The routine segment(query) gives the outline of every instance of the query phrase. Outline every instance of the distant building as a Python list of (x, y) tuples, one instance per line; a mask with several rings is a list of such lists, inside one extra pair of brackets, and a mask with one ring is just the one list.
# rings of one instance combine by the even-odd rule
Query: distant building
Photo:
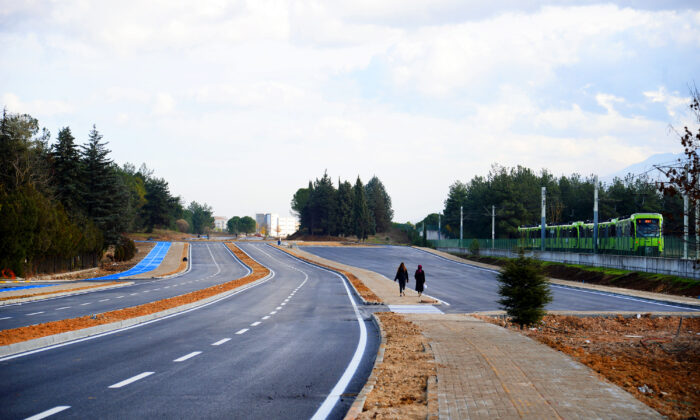
[(223, 232), (227, 230), (227, 224), (228, 218), (220, 216), (214, 216), (214, 231)]
[(278, 237), (284, 238), (292, 234), (297, 231), (299, 227), (299, 223), (295, 217), (279, 217), (279, 215), (274, 213), (258, 213), (256, 216), (256, 232), (265, 236)]

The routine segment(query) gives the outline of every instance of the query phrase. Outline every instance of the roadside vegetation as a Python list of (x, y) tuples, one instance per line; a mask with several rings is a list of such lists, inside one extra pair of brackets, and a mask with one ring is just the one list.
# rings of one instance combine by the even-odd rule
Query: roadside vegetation
[(120, 167), (110, 159), (110, 151), (100, 132), (93, 125), (84, 144), (78, 145), (70, 127), (61, 128), (52, 143), (50, 131), (41, 128), (36, 119), (27, 114), (12, 114), (5, 109), (0, 120), (0, 239), (0, 269), (9, 269), (18, 276), (42, 272), (46, 273), (97, 266), (105, 250), (116, 245), (118, 258), (127, 258), (132, 247), (123, 236), (125, 232), (144, 231), (150, 233), (156, 228), (186, 229), (195, 233), (205, 232), (213, 222), (211, 207), (193, 202), (185, 209), (182, 198), (171, 195), (167, 181), (157, 177), (143, 163), (138, 170), (133, 164), (127, 163)]

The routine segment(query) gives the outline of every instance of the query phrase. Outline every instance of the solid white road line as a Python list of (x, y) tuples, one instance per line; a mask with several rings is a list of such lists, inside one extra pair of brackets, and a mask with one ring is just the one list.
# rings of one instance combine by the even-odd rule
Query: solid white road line
[(248, 328), (245, 328), (240, 330), (235, 333), (236, 334), (238, 335), (243, 334), (247, 331), (248, 331)]
[(257, 321), (253, 323), (249, 326), (254, 327), (259, 325), (262, 323), (259, 321)]
[(197, 351), (190, 353), (179, 358), (173, 360), (173, 362), (181, 362), (189, 359), (198, 355), (202, 353), (201, 351)]
[(26, 418), (26, 420), (37, 420), (45, 418), (57, 413), (65, 410), (70, 408), (72, 406), (58, 406), (40, 413), (30, 417)]
[(29, 316), (45, 313), (44, 312), (44, 311), (38, 311), (40, 312), (36, 312), (28, 314), (26, 315)]
[(109, 388), (114, 388), (114, 389), (123, 387), (144, 378), (149, 376), (155, 373), (156, 372), (144, 372), (138, 375), (137, 375), (125, 380), (109, 386)]
[(231, 340), (231, 338), (225, 338), (223, 339), (218, 341), (214, 343), (211, 344), (214, 346), (218, 346), (227, 342)]
[(268, 316), (265, 316), (261, 318), (264, 320), (266, 320), (270, 318), (269, 314)]
[(4, 317), (0, 318), (0, 320), (12, 319), (11, 318), (13, 317)]
[(58, 310), (62, 310), (70, 308), (70, 306), (64, 306), (66, 307), (62, 307), (55, 309)]

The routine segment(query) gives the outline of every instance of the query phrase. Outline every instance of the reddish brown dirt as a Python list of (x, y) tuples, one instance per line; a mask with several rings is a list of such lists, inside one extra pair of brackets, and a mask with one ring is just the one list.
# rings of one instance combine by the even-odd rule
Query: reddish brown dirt
[(133, 307), (126, 308), (95, 315), (94, 317), (88, 316), (5, 330), (0, 331), (0, 345), (7, 345), (28, 340), (70, 331), (101, 325), (150, 314), (191, 303), (234, 289), (264, 277), (268, 274), (269, 270), (253, 260), (232, 244), (227, 244), (235, 255), (254, 271), (245, 277), (207, 288), (170, 298)]
[(368, 395), (359, 419), (425, 419), (427, 414), (427, 382), (429, 377), (437, 375), (432, 354), (426, 350), (428, 346), (427, 340), (415, 324), (407, 320), (401, 315), (390, 312), (376, 313), (381, 322), (386, 336), (386, 343), (383, 362), (373, 373), (377, 375), (377, 381), (373, 389)]
[(346, 276), (353, 285), (357, 291), (367, 302), (376, 303), (381, 303), (382, 301), (359, 279), (353, 274), (346, 271), (342, 270), (313, 261), (301, 256), (290, 250), (276, 245), (272, 245), (279, 249), (305, 261), (339, 272)]
[(187, 268), (188, 262), (183, 259), (188, 256), (188, 253), (189, 243), (185, 243), (184, 245), (182, 254), (179, 267), (175, 270), (162, 275), (161, 277), (165, 277), (182, 272), (183, 271)]
[(20, 295), (4, 297), (0, 297), (0, 301), (6, 300), (10, 300), (26, 298), (45, 295), (49, 295), (61, 293), (71, 292), (88, 289), (95, 288), (100, 288), (113, 285), (120, 284), (120, 282), (110, 282), (106, 283), (103, 283), (91, 286), (86, 286), (74, 288), (68, 288), (60, 290), (49, 292), (43, 292), (35, 293), (24, 295)]
[[(679, 331), (679, 316), (654, 318), (647, 316), (639, 318), (622, 318), (554, 316), (545, 316), (542, 323), (535, 328), (520, 330), (525, 334), (555, 349), (562, 351), (588, 366), (608, 380), (625, 389), (647, 405), (672, 419), (685, 419), (700, 416), (700, 318), (683, 318)], [(487, 317), (479, 317), (490, 322), (513, 329), (519, 329), (504, 320)]]

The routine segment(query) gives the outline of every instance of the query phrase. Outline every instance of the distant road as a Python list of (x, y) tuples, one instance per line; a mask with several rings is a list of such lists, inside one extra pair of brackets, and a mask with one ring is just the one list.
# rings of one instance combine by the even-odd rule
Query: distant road
[[(399, 264), (403, 261), (408, 268), (411, 280), (407, 287), (413, 288), (414, 284), (413, 274), (420, 263), (427, 274), (425, 293), (449, 303), (449, 306), (442, 306), (441, 311), (454, 313), (499, 310), (498, 284), (496, 275), (493, 271), (452, 261), (427, 252), (408, 247), (397, 246), (357, 247), (302, 247), (302, 249), (322, 257), (346, 264), (371, 270), (383, 275), (393, 280)], [(598, 311), (628, 311), (651, 312), (698, 310), (672, 304), (656, 303), (630, 297), (618, 296), (592, 291), (568, 288), (552, 284), (553, 302), (547, 306), (547, 310)]]
[[(0, 419), (20, 419), (35, 415), (56, 413), (56, 417), (87, 418), (242, 418), (248, 419), (310, 418), (316, 413), (334, 419), (342, 418), (369, 376), (378, 346), (378, 333), (372, 323), (357, 315), (343, 280), (337, 275), (301, 262), (282, 252), (262, 244), (242, 244), (242, 248), (260, 262), (274, 270), (274, 278), (208, 306), (157, 322), (93, 339), (11, 359), (0, 359)], [(229, 255), (215, 252), (215, 261), (220, 266), (233, 259)], [(193, 253), (194, 266), (206, 259), (204, 253)], [(200, 275), (212, 275), (212, 270), (204, 270)], [(203, 243), (199, 250), (209, 253)]]

